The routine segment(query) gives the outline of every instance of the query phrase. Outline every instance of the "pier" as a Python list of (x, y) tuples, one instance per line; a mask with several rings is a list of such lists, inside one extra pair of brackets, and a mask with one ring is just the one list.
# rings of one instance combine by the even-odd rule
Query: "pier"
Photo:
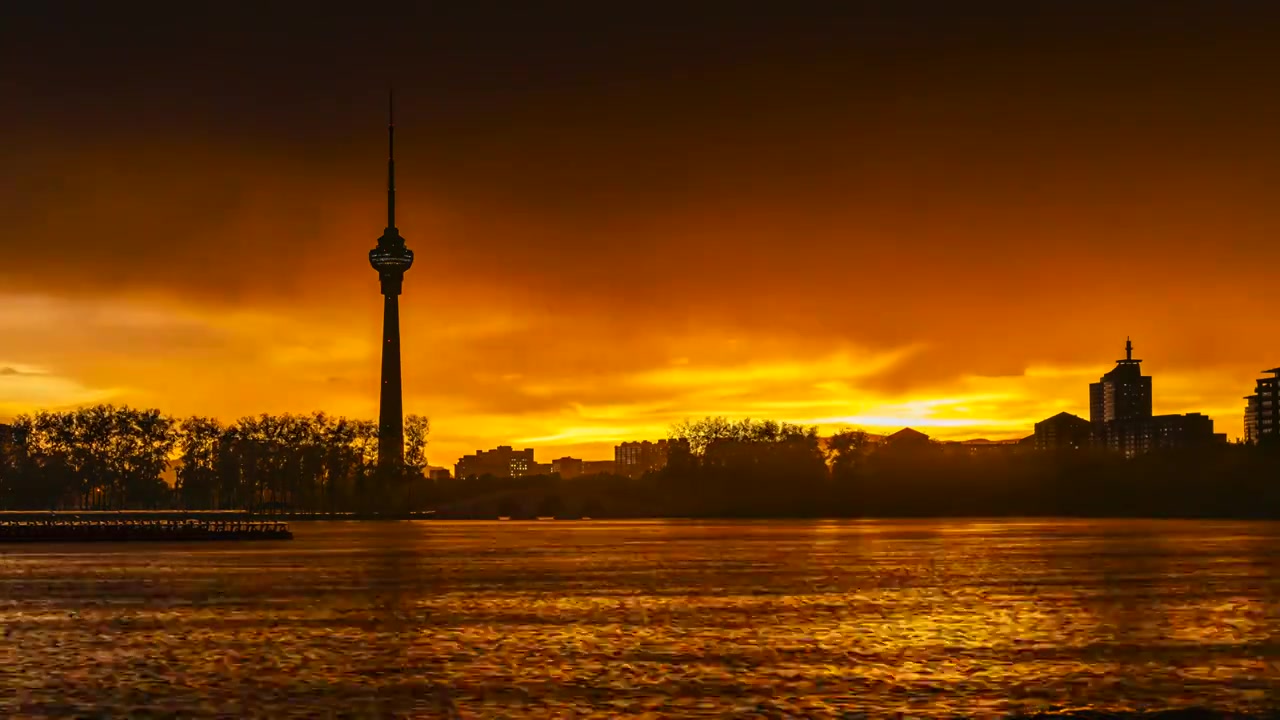
[(0, 512), (0, 543), (99, 542), (122, 542), (155, 541), (165, 542), (210, 541), (288, 540), (294, 538), (286, 523), (278, 520), (254, 519), (243, 513), (223, 512), (74, 512)]

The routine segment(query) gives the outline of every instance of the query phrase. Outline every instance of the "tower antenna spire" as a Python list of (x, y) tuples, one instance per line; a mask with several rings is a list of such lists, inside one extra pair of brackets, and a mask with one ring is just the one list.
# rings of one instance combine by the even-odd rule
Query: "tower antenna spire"
[(1128, 336), (1126, 339), (1126, 360), (1132, 360), (1133, 348), (1131, 340)]
[(388, 203), (387, 210), (388, 214), (387, 227), (392, 229), (396, 228), (395, 219), (395, 185), (394, 162), (394, 90), (389, 88), (388, 123)]
[(380, 472), (390, 473), (384, 477), (393, 477), (402, 469), (404, 446), (403, 405), (398, 297), (401, 293), (404, 274), (413, 264), (414, 252), (407, 248), (395, 225), (394, 122), (394, 89), (388, 88), (388, 145), (387, 226), (368, 255), (371, 267), (378, 272), (381, 292), (384, 297), (381, 385), (379, 407), (378, 464)]

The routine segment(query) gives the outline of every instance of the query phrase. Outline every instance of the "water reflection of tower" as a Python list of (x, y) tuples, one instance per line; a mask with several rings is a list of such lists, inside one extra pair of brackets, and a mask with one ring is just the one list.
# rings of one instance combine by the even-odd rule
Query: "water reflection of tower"
[(369, 262), (379, 275), (384, 304), (378, 452), (379, 468), (384, 470), (400, 466), (403, 462), (404, 443), (398, 297), (401, 292), (404, 273), (412, 266), (414, 255), (398, 232), (395, 222), (394, 130), (393, 101), (389, 101), (388, 144), (388, 173), (387, 225), (375, 248), (369, 251)]

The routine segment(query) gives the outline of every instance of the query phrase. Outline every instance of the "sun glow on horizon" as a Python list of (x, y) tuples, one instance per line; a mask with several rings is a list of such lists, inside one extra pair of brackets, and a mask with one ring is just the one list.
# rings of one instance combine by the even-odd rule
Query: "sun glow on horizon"
[[(1066, 410), (1087, 417), (1087, 383), (1108, 369), (1108, 365), (1029, 363), (1023, 372), (934, 378), (909, 367), (927, 347), (919, 343), (869, 350), (844, 343), (819, 353), (807, 346), (788, 352), (771, 339), (740, 333), (731, 353), (717, 336), (663, 336), (654, 353), (601, 354), (584, 373), (577, 358), (562, 368), (555, 353), (539, 358), (540, 347), (523, 345), (525, 355), (493, 355), (487, 349), (522, 340), (518, 326), (482, 320), (474, 333), (456, 318), (444, 324), (406, 322), (405, 410), (432, 418), (431, 460), (447, 466), (460, 455), (503, 444), (535, 447), (540, 457), (579, 453), (589, 459), (609, 458), (614, 443), (664, 438), (675, 423), (711, 416), (768, 419), (818, 426), (823, 435), (848, 427), (882, 434), (913, 426), (941, 439), (1024, 437), (1037, 421)], [(355, 320), (344, 314), (201, 310), (123, 300), (111, 302), (111, 312), (82, 312), (84, 303), (26, 295), (0, 314), (0, 332), (15, 339), (14, 347), (40, 349), (0, 360), (0, 417), (105, 402), (156, 407), (174, 416), (209, 415), (228, 421), (253, 414), (320, 411), (353, 417), (376, 418), (376, 317)], [(1163, 412), (1211, 411), (1220, 431), (1237, 432), (1230, 401), (1237, 383), (1212, 371), (1159, 372), (1156, 398), (1167, 398)]]

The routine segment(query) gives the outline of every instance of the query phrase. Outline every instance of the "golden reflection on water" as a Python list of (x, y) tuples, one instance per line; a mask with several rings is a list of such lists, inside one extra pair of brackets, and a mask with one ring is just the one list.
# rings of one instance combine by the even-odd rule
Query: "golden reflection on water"
[(262, 544), (4, 547), (0, 553), (0, 714), (39, 717), (157, 713), (186, 717), (448, 716), (474, 717), (837, 716), (849, 712), (987, 715), (1048, 708), (1150, 709), (1191, 704), (1243, 711), (1264, 708), (1279, 688), (1280, 524), (1119, 521), (861, 521), (802, 523), (296, 523), (294, 542)]

